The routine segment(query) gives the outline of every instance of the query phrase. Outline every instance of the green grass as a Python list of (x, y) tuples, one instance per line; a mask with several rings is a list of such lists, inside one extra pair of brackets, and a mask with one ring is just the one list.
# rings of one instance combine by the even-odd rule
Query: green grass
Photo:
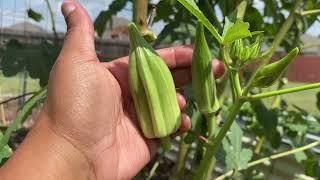
[[(316, 115), (320, 115), (320, 111), (317, 109), (316, 102), (316, 95), (319, 91), (320, 93), (320, 87), (319, 89), (315, 89), (299, 92), (283, 95), (282, 96), (283, 99), (287, 101), (288, 105), (292, 108), (292, 106), (293, 104), (298, 106), (306, 110), (311, 113)], [(298, 86), (305, 85), (305, 83), (289, 82), (284, 88), (296, 87)], [(276, 85), (275, 85), (268, 88), (266, 88), (265, 91), (269, 91), (274, 90), (276, 89)], [(270, 104), (273, 98), (272, 97), (270, 98), (266, 98), (265, 102), (269, 104)]]
[[(9, 95), (13, 96), (20, 95), (22, 92), (22, 86), (23, 88), (22, 80), (21, 80), (23, 76), (22, 74), (19, 74), (15, 76), (11, 77), (5, 77), (0, 71), (0, 82), (1, 94), (4, 95)], [(27, 91), (25, 92), (31, 92), (39, 90), (40, 88), (38, 79), (33, 79), (29, 77), (27, 79)]]

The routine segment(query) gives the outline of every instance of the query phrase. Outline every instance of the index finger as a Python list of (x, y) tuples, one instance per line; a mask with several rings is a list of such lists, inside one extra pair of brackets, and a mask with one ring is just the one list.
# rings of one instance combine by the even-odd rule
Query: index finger
[[(190, 46), (184, 45), (186, 46), (181, 46), (166, 48), (156, 50), (157, 52), (162, 58), (171, 70), (172, 69), (179, 68), (183, 68), (190, 67), (191, 66), (193, 50), (191, 44)], [(124, 64), (128, 64), (129, 57), (127, 56), (110, 61), (112, 62), (102, 63), (107, 67), (112, 63), (116, 62), (120, 62)]]
[(159, 54), (164, 60), (170, 69), (181, 68), (189, 67), (191, 66), (193, 51), (193, 49), (191, 45), (189, 46), (181, 46), (166, 48), (157, 50), (157, 51)]

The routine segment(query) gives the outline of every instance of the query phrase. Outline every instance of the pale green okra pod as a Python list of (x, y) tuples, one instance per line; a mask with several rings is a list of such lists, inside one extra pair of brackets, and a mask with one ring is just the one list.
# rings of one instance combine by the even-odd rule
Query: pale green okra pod
[(142, 37), (134, 23), (130, 23), (128, 27), (129, 28), (130, 42), (129, 71), (129, 78), (130, 90), (132, 95), (140, 126), (144, 135), (148, 138), (164, 138), (168, 139), (169, 135), (177, 131), (181, 123), (181, 113), (178, 102), (177, 102), (175, 86), (171, 73), (164, 61)]

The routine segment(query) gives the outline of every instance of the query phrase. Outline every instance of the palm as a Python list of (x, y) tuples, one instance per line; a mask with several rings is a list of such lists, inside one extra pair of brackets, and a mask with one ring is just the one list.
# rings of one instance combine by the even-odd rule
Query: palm
[[(94, 63), (94, 75), (87, 75), (83, 77), (81, 83), (85, 83), (92, 84), (90, 89), (94, 89), (94, 98), (87, 100), (87, 102), (93, 99), (96, 101), (91, 104), (102, 104), (99, 106), (95, 106), (95, 118), (87, 119), (87, 124), (91, 124), (92, 129), (90, 137), (90, 141), (95, 142), (92, 149), (95, 151), (91, 152), (96, 155), (93, 159), (93, 163), (95, 163), (98, 171), (98, 176), (104, 179), (116, 178), (106, 172), (110, 172), (110, 168), (119, 175), (126, 175), (122, 178), (128, 179), (136, 174), (150, 159), (156, 148), (156, 144), (154, 140), (149, 140), (144, 138), (139, 128), (133, 103), (129, 90), (127, 76), (127, 60), (117, 60), (110, 63)], [(74, 123), (72, 127), (80, 129), (79, 124)], [(92, 85), (93, 79), (99, 85), (97, 86)], [(87, 135), (83, 128), (79, 133)], [(118, 63), (123, 63), (122, 66), (113, 66)], [(86, 67), (87, 71), (89, 71), (90, 67)], [(96, 139), (92, 139), (92, 137), (96, 137)], [(88, 135), (84, 138), (89, 138)], [(101, 111), (103, 114), (99, 115)]]

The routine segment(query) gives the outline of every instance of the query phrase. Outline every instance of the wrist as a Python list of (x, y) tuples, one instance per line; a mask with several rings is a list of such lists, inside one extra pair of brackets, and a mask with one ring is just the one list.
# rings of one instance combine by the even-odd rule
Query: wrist
[(4, 176), (4, 179), (22, 179), (18, 176), (27, 177), (30, 179), (80, 179), (95, 179), (95, 176), (93, 168), (88, 160), (82, 152), (80, 151), (64, 138), (56, 134), (50, 126), (49, 118), (42, 112), (37, 122), (35, 125), (19, 148), (17, 150), (13, 156), (4, 166), (0, 174)]

